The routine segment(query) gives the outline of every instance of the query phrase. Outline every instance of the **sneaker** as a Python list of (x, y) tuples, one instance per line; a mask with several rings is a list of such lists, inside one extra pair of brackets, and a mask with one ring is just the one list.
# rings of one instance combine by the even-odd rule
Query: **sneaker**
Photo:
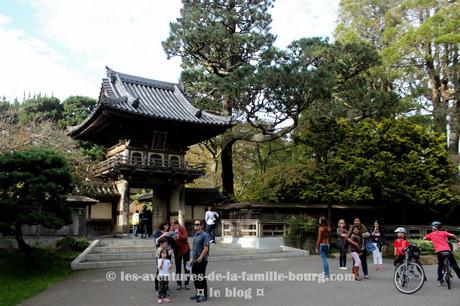
[(442, 286), (444, 283), (444, 281), (437, 281), (436, 285), (438, 286)]
[(340, 270), (347, 270), (349, 268), (345, 267), (339, 267)]
[(177, 288), (177, 290), (179, 290), (183, 289), (182, 285), (178, 285)]
[(158, 301), (158, 304), (162, 304), (163, 302), (163, 300), (162, 299), (158, 299), (157, 303)]
[(368, 275), (366, 275), (365, 274), (364, 279), (369, 279)]
[(167, 298), (164, 298), (163, 301), (165, 303), (171, 302), (171, 300)]
[(186, 290), (190, 290), (191, 289), (190, 284), (185, 284), (185, 288)]
[(196, 302), (203, 302), (207, 301), (207, 297), (205, 296), (199, 296), (196, 300)]

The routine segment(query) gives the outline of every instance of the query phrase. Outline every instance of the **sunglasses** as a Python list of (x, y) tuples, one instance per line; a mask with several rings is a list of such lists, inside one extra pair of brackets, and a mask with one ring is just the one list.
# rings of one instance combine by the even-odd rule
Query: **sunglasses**
[(202, 224), (198, 223), (195, 223), (194, 226), (200, 226)]

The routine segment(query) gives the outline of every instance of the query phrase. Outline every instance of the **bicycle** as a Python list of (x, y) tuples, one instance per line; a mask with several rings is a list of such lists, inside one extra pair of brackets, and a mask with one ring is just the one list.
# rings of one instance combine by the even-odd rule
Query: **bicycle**
[(445, 281), (449, 290), (451, 289), (451, 279), (453, 276), (452, 272), (452, 268), (450, 264), (449, 258), (452, 254), (453, 248), (452, 244), (449, 240), (448, 242), (449, 246), (451, 250), (452, 251), (442, 251), (441, 254), (443, 257), (443, 264), (444, 262), (443, 268), (443, 272), (442, 270), (443, 275), (442, 279)]
[(405, 255), (404, 261), (395, 269), (393, 280), (396, 288), (402, 293), (407, 294), (412, 294), (416, 292), (421, 289), (425, 281), (425, 273), (423, 268), (421, 264), (418, 260), (420, 256), (420, 248), (416, 245), (411, 243), (408, 247), (404, 249)]

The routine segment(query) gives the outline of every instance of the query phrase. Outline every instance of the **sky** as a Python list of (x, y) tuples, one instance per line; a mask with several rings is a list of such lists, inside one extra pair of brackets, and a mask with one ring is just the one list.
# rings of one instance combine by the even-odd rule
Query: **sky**
[[(16, 98), (21, 100), (31, 94), (54, 95), (62, 100), (72, 95), (82, 95), (98, 98), (102, 78), (106, 77), (105, 66), (121, 72), (168, 82), (178, 82), (180, 75), (180, 58), (176, 57), (168, 60), (160, 44), (169, 36), (169, 23), (174, 21), (180, 16), (181, 0), (0, 0), (0, 97), (5, 97), (10, 101)], [(296, 39), (319, 36), (332, 38), (338, 16), (338, 0), (277, 0), (271, 10), (272, 18), (272, 33), (277, 34), (276, 46), (283, 48)]]

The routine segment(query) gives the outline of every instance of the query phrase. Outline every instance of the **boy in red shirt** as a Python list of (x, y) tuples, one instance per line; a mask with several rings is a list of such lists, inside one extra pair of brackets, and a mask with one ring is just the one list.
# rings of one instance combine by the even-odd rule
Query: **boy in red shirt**
[(405, 254), (404, 249), (408, 247), (410, 243), (406, 240), (406, 229), (403, 227), (399, 227), (393, 232), (397, 233), (397, 237), (398, 237), (394, 242), (394, 254), (395, 258), (394, 259), (394, 264), (396, 268), (399, 264), (402, 264), (405, 258)]
[(428, 234), (422, 239), (431, 240), (438, 258), (438, 274), (437, 285), (442, 285), (443, 281), (442, 277), (444, 273), (442, 273), (444, 266), (444, 256), (440, 253), (445, 252), (449, 252), (448, 259), (452, 268), (460, 279), (460, 269), (457, 264), (456, 260), (451, 251), (451, 249), (448, 243), (448, 239), (449, 237), (457, 240), (457, 237), (453, 234), (446, 231), (441, 231), (440, 229), (442, 225), (440, 222), (434, 221), (431, 225), (433, 231), (429, 234)]

